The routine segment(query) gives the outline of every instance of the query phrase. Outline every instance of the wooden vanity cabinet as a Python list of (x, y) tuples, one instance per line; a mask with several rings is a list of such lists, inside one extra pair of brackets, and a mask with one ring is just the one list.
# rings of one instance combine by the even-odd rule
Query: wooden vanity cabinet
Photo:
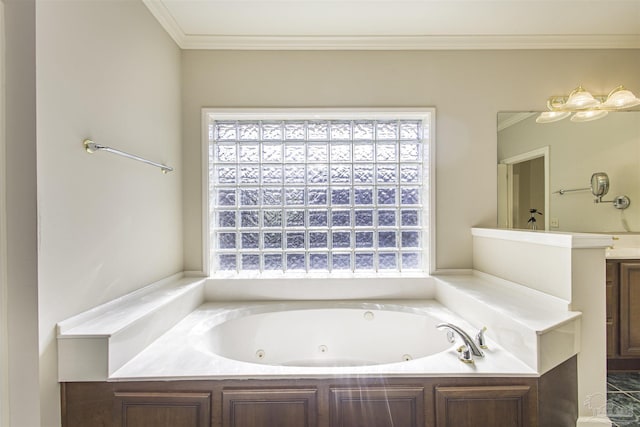
[(419, 377), (403, 378), (349, 377), (292, 379), (202, 380), (112, 382), (74, 382), (61, 384), (62, 427), (376, 427), (574, 427), (577, 419), (577, 363), (574, 357), (540, 377)]
[(640, 370), (640, 260), (607, 260), (606, 268), (607, 344), (608, 370)]

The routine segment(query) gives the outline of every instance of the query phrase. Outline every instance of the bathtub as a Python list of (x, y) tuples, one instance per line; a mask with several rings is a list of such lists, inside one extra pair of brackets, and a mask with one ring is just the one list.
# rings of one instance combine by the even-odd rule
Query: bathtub
[(386, 376), (461, 376), (476, 375), (509, 376), (537, 376), (535, 371), (491, 340), (490, 332), (484, 358), (477, 358), (473, 364), (460, 362), (456, 349), (462, 342), (449, 343), (445, 330), (436, 329), (436, 325), (443, 322), (455, 324), (474, 336), (475, 328), (434, 300), (416, 301), (355, 302), (343, 301), (283, 302), (232, 302), (203, 304), (108, 377), (111, 381), (150, 380), (251, 378), (280, 378), (293, 376), (300, 378), (363, 375)]

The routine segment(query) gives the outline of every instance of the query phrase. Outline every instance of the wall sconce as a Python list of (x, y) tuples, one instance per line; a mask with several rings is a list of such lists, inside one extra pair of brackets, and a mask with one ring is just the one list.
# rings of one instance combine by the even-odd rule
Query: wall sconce
[(537, 123), (552, 123), (566, 118), (571, 116), (571, 121), (576, 122), (583, 122), (595, 120), (605, 117), (609, 111), (615, 111), (629, 108), (640, 105), (640, 99), (623, 86), (619, 86), (612, 90), (607, 96), (601, 95), (593, 95), (580, 86), (575, 89), (567, 96), (553, 96), (548, 99), (547, 103), (548, 111), (541, 113), (536, 120)]

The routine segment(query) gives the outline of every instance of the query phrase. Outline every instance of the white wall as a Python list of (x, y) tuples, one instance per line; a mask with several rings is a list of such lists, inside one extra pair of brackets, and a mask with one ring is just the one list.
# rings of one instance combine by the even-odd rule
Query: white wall
[[(559, 227), (555, 230), (587, 232), (624, 232), (623, 217), (631, 231), (640, 233), (640, 112), (610, 113), (606, 118), (590, 122), (574, 123), (568, 120), (547, 124), (535, 124), (535, 116), (499, 132), (498, 156), (500, 160), (544, 146), (550, 146), (550, 189), (552, 193), (556, 190), (589, 187), (591, 174), (595, 172), (606, 172), (610, 179), (610, 190), (603, 200), (610, 200), (619, 195), (627, 195), (631, 200), (631, 205), (624, 211), (617, 210), (610, 204), (594, 204), (590, 191), (550, 195), (550, 212), (544, 213), (559, 220)], [(629, 82), (628, 87), (640, 93), (640, 84), (636, 83), (633, 88)]]
[(621, 83), (640, 91), (640, 52), (636, 50), (530, 51), (313, 51), (194, 51), (183, 51), (183, 120), (185, 180), (184, 187), (185, 265), (188, 270), (201, 270), (201, 162), (200, 107), (399, 107), (427, 106), (436, 108), (437, 177), (436, 196), (437, 269), (470, 268), (472, 264), (470, 226), (496, 226), (496, 115), (498, 111), (543, 110), (548, 96), (569, 91), (579, 82), (596, 92), (602, 92)]
[[(180, 94), (180, 51), (140, 1), (39, 1), (37, 5), (37, 154), (39, 237), (38, 275), (41, 418), (43, 426), (57, 426), (60, 419), (60, 403), (58, 395), (55, 325), (58, 321), (182, 270), (182, 208)], [(156, 168), (105, 152), (86, 154), (82, 144), (84, 138), (174, 166), (177, 171), (164, 175)]]

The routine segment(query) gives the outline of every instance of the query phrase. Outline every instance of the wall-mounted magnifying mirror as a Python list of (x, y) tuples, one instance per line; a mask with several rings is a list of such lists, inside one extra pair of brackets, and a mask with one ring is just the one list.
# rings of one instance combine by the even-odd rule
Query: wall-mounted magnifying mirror
[(596, 172), (591, 177), (591, 191), (594, 197), (601, 201), (602, 197), (608, 193), (609, 189), (609, 178), (607, 174), (603, 172)]

